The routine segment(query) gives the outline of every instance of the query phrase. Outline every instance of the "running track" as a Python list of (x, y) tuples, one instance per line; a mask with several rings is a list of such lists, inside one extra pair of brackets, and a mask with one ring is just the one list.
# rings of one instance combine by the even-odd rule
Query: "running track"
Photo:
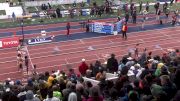
[[(93, 63), (97, 60), (99, 60), (103, 63), (108, 58), (109, 54), (114, 53), (118, 59), (119, 59), (128, 52), (129, 49), (134, 48), (135, 44), (140, 43), (140, 51), (142, 52), (143, 48), (146, 47), (149, 51), (153, 51), (153, 55), (162, 55), (162, 54), (166, 49), (171, 48), (175, 48), (180, 49), (180, 39), (179, 41), (180, 33), (180, 27), (172, 27), (174, 28), (170, 28), (155, 30), (140, 32), (136, 32), (128, 33), (128, 40), (122, 40), (121, 35), (113, 36), (115, 35), (92, 38), (81, 39), (61, 42), (45, 44), (41, 45), (32, 46), (28, 46), (28, 49), (29, 55), (31, 59), (32, 64), (36, 64), (37, 66), (37, 71), (40, 72), (50, 71), (60, 69), (58, 70), (63, 70), (67, 71), (69, 69), (66, 67), (71, 67), (75, 69), (76, 72), (78, 72), (77, 68), (80, 63), (82, 58), (85, 58), (88, 63)], [(24, 76), (22, 73), (18, 72), (18, 70), (16, 66), (16, 48), (12, 48), (10, 49), (6, 49), (0, 50), (0, 80), (2, 81), (8, 78), (17, 79), (25, 79), (29, 76)], [(58, 54), (53, 54), (53, 49), (56, 45), (60, 50)], [(89, 50), (88, 47), (90, 46), (94, 48), (94, 50)], [(158, 47), (156, 46), (160, 47), (162, 48), (156, 48)]]
[[(48, 32), (50, 32), (46, 30), (51, 29), (50, 33), (47, 34), (50, 35), (56, 35), (54, 36), (61, 35), (65, 35), (66, 31), (65, 29), (64, 31), (66, 24), (67, 23), (58, 23), (54, 24), (42, 25), (29, 26), (25, 26), (24, 28), (25, 38), (27, 38), (27, 39), (39, 36), (40, 31), (43, 29), (44, 29)], [(8, 35), (9, 36), (13, 35), (13, 33), (17, 33), (17, 36), (22, 37), (21, 32), (21, 27), (17, 27), (15, 28), (10, 28), (4, 29), (0, 29), (0, 34), (1, 38), (5, 33), (7, 38)], [(84, 30), (80, 28), (80, 26), (79, 22), (71, 22), (71, 26), (77, 28), (73, 28), (69, 31), (71, 31), (71, 35), (72, 34), (78, 33), (85, 32)], [(157, 21), (153, 20), (155, 19), (155, 15), (153, 14), (149, 14), (148, 17), (149, 19), (145, 22), (146, 26), (151, 25), (153, 25), (157, 24)], [(141, 27), (141, 23), (142, 23), (140, 19), (142, 19), (142, 15), (138, 16), (137, 22), (138, 22), (137, 24), (133, 24), (129, 23), (128, 26), (131, 27), (138, 28), (138, 27), (140, 28)], [(113, 22), (114, 22), (118, 19), (114, 18), (107, 18), (109, 19), (103, 19), (94, 20), (92, 21), (97, 21), (108, 22), (106, 21)], [(160, 16), (163, 18), (164, 20), (164, 16)], [(28, 34), (27, 32), (28, 30)], [(131, 19), (130, 20), (131, 22)]]

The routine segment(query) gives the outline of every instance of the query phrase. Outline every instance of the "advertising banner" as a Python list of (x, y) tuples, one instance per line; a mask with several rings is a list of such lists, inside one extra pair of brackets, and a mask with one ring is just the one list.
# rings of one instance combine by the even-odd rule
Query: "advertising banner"
[(17, 37), (12, 37), (10, 38), (6, 38), (0, 39), (0, 48), (6, 48), (17, 47), (19, 44), (19, 38)]
[(113, 24), (104, 23), (100, 22), (96, 22), (92, 24), (92, 30), (93, 32), (102, 33), (109, 34), (113, 34), (114, 26)]
[(40, 37), (34, 38), (28, 40), (28, 44), (31, 45), (43, 43), (52, 42), (53, 38), (53, 36), (48, 36), (44, 37)]

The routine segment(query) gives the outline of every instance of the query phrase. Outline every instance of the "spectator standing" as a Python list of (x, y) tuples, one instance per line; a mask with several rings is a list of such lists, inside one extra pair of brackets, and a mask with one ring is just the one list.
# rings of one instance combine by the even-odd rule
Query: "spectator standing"
[(165, 12), (166, 18), (167, 18), (166, 23), (168, 20), (169, 14), (170, 12), (168, 7)]
[(49, 2), (48, 4), (48, 8), (51, 9), (52, 8)]
[(59, 18), (61, 17), (60, 8), (57, 8), (56, 11), (58, 19)]
[(55, 85), (52, 87), (53, 91), (53, 97), (55, 97), (61, 100), (62, 100), (63, 97), (61, 91), (60, 93), (58, 85)]
[(146, 63), (147, 56), (147, 52), (146, 54), (147, 50), (146, 48), (145, 48), (141, 56), (140, 57), (139, 62), (141, 66), (144, 66), (145, 61)]
[(168, 7), (168, 3), (166, 1), (163, 5), (163, 12), (165, 13)]
[(172, 83), (169, 76), (167, 75), (162, 75), (160, 78), (163, 91), (165, 91), (166, 94), (168, 94), (168, 99), (169, 101), (173, 98), (177, 91), (177, 89), (174, 83)]
[(146, 7), (146, 11), (149, 12), (149, 2), (147, 0)]
[(136, 24), (136, 20), (137, 16), (136, 12), (136, 8), (134, 8), (132, 15), (133, 23)]
[(25, 56), (25, 62), (24, 60), (25, 64), (27, 73), (28, 75), (29, 65), (29, 61), (28, 56)]
[(171, 0), (170, 3), (171, 7), (173, 4), (174, 0)]
[(176, 15), (173, 15), (172, 18), (172, 25), (174, 26), (176, 23), (176, 19), (177, 21)]
[(46, 99), (46, 98), (48, 94), (48, 86), (45, 81), (41, 80), (39, 84), (40, 88), (39, 86), (39, 91), (42, 99)]
[(12, 17), (13, 23), (16, 19), (16, 16), (14, 12), (12, 13)]
[[(19, 101), (22, 101), (26, 100), (26, 95), (27, 91), (23, 88), (25, 87), (20, 87), (19, 90), (19, 92), (17, 96), (19, 99)], [(17, 85), (21, 85), (21, 83), (18, 79), (16, 82)]]
[(161, 11), (159, 8), (157, 11), (157, 15), (156, 19), (159, 23), (160, 19)]
[(134, 3), (131, 3), (130, 8), (131, 17), (133, 15), (134, 5)]
[(90, 97), (86, 100), (82, 100), (85, 101), (103, 101), (103, 98), (100, 94), (99, 87), (97, 86), (95, 86), (91, 88), (90, 91)]
[(128, 28), (126, 23), (122, 26), (122, 30), (123, 38), (127, 39), (127, 34), (126, 33)]
[(74, 69), (69, 69), (68, 78), (71, 80), (77, 80), (77, 76), (74, 71)]
[(86, 75), (86, 70), (88, 69), (88, 65), (86, 64), (85, 59), (82, 59), (82, 62), (79, 67), (79, 71), (83, 77), (84, 76)]
[(111, 54), (111, 59), (110, 57), (107, 61), (107, 69), (110, 70), (108, 71), (112, 73), (117, 72), (118, 68), (118, 63), (117, 59), (116, 59), (114, 54)]
[(2, 97), (2, 101), (19, 101), (18, 97), (17, 97), (13, 91), (12, 92), (10, 88), (6, 88), (4, 93), (3, 93), (1, 97)]
[(130, 13), (126, 12), (125, 17), (126, 24), (128, 22), (129, 18), (129, 14)]
[(67, 36), (71, 35), (70, 34), (70, 22), (68, 22), (66, 26), (67, 30)]
[(102, 68), (101, 71), (100, 69), (96, 76), (96, 80), (100, 81), (101, 79), (105, 78), (104, 72)]
[(135, 58), (138, 58), (139, 54), (139, 44), (136, 44), (135, 49)]
[(156, 15), (159, 8), (159, 4), (160, 5), (158, 1), (154, 6), (154, 7), (156, 11)]
[(71, 92), (68, 97), (68, 101), (78, 101), (77, 98), (77, 94), (75, 92)]
[(59, 101), (61, 100), (56, 97), (53, 97), (53, 90), (51, 88), (48, 92), (48, 98), (47, 98), (42, 101)]
[(100, 61), (96, 61), (94, 67), (93, 65), (92, 72), (93, 76), (97, 76), (96, 75), (99, 71), (100, 70), (104, 70), (104, 67), (102, 66)]
[(18, 54), (17, 57), (17, 62), (18, 70), (21, 71), (23, 70), (23, 59), (21, 54)]
[(36, 97), (34, 97), (34, 93), (30, 90), (28, 90), (26, 94), (26, 100), (24, 101), (40, 101), (40, 99)]
[(86, 32), (89, 32), (89, 27), (90, 21), (89, 19), (86, 23)]
[(142, 1), (140, 1), (139, 6), (139, 13), (141, 13), (142, 9)]
[(146, 20), (146, 16), (148, 12), (145, 10), (144, 9), (143, 14), (142, 25), (142, 29), (144, 29), (145, 22)]
[(148, 54), (147, 58), (148, 62), (151, 58), (152, 60), (152, 53), (151, 50)]

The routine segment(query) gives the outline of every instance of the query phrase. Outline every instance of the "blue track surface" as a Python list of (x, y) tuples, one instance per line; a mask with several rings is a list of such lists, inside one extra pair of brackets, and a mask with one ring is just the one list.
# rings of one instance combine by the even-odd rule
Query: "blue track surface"
[[(55, 31), (66, 30), (66, 29), (65, 25), (64, 27), (57, 27), (59, 26), (53, 28), (43, 29), (46, 30), (48, 32)], [(43, 27), (42, 25), (42, 29), (34, 30), (28, 30), (24, 31), (24, 34), (29, 34), (40, 33), (43, 28)], [(0, 31), (0, 37), (4, 37), (13, 35), (13, 33), (11, 32), (1, 33)], [(78, 26), (71, 26), (71, 29), (76, 29), (82, 27), (80, 25)], [(151, 21), (155, 20), (155, 17), (151, 17), (150, 19), (149, 17), (147, 21)], [(138, 18), (140, 19), (137, 19), (137, 23), (140, 22), (142, 22), (142, 18)], [(20, 31), (16, 32), (17, 35), (21, 35), (22, 33), (22, 31)], [(162, 19), (163, 19), (166, 17), (164, 16), (159, 17)], [(131, 18), (129, 21), (130, 22), (132, 22)]]
[[(88, 38), (102, 36), (106, 36), (111, 34), (107, 34), (95, 33), (90, 32), (88, 33), (81, 33), (73, 34), (68, 37), (65, 35), (60, 35), (55, 37), (55, 41), (57, 42), (69, 40), (73, 40), (77, 39)], [(131, 32), (145, 31), (148, 30), (160, 29), (169, 27), (173, 27), (173, 26), (169, 24), (164, 24), (166, 25), (151, 25), (145, 26), (145, 28), (143, 30), (139, 27), (133, 27), (129, 28), (128, 33), (127, 31), (127, 35)]]

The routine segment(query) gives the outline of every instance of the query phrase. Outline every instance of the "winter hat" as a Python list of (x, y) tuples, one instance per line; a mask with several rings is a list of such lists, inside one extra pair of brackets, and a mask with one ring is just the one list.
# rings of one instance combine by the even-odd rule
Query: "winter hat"
[(14, 81), (10, 81), (9, 83), (10, 85), (14, 85)]
[(85, 62), (85, 59), (83, 57), (82, 62)]
[(165, 65), (163, 63), (159, 63), (157, 67), (157, 68), (161, 68)]
[(140, 64), (138, 64), (138, 63), (133, 66), (136, 68), (140, 68), (141, 67)]
[(15, 83), (16, 85), (20, 85), (21, 84), (20, 80), (16, 80)]
[(27, 83), (29, 84), (27, 85), (33, 85), (32, 79), (28, 79)]
[(129, 60), (133, 60), (133, 58), (131, 57), (126, 58)]
[(71, 92), (68, 97), (68, 101), (77, 101), (77, 97), (76, 93), (72, 92)]
[(163, 92), (163, 90), (161, 86), (156, 84), (152, 84), (151, 88), (151, 92), (153, 96), (156, 96), (162, 92)]
[(26, 99), (28, 100), (32, 100), (34, 96), (33, 92), (30, 90), (28, 90), (26, 94)]

